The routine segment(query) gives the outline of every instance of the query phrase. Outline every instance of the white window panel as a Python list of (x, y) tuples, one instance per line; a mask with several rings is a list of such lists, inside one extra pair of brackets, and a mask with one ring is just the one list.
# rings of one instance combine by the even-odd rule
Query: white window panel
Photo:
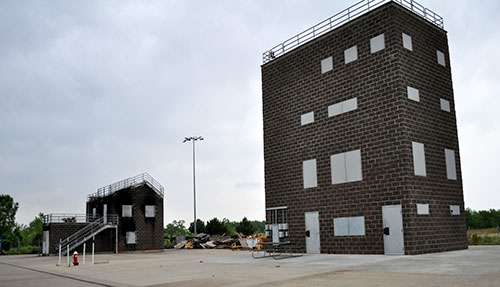
[(126, 232), (126, 244), (136, 244), (136, 233), (134, 232)]
[(321, 69), (322, 73), (325, 73), (332, 70), (333, 68), (333, 59), (332, 57), (328, 57), (328, 58), (322, 60), (321, 63)]
[(313, 159), (309, 160), (303, 161), (303, 182), (304, 188), (309, 188), (316, 187), (317, 185), (317, 176), (316, 159)]
[(349, 224), (348, 219), (347, 217), (344, 217), (340, 218), (334, 218), (334, 236), (348, 236), (349, 234)]
[(328, 107), (328, 116), (331, 117), (344, 113), (358, 109), (357, 108), (357, 98), (351, 98), (353, 99), (346, 100)]
[(416, 142), (412, 142), (413, 157), (414, 173), (415, 175), (420, 176), (426, 176), (426, 170), (425, 155), (424, 144)]
[(408, 86), (407, 85), (407, 90), (408, 98), (415, 101), (419, 102), (419, 90), (415, 88)]
[(343, 113), (358, 109), (357, 108), (357, 98), (353, 98), (342, 102), (342, 111)]
[(441, 66), (446, 66), (445, 62), (445, 58), (444, 53), (438, 50), (437, 51), (437, 60), (438, 64), (443, 65)]
[(357, 46), (354, 46), (350, 48), (345, 50), (344, 52), (345, 60), (345, 64), (352, 62), (356, 60), (357, 60), (358, 56), (357, 50)]
[(441, 109), (445, 111), (450, 112), (450, 102), (447, 100), (441, 98), (440, 101), (440, 105)]
[(450, 214), (453, 215), (460, 215), (460, 206), (458, 205), (450, 205)]
[(365, 223), (364, 216), (359, 216), (355, 217), (346, 217), (334, 218), (334, 236), (361, 236), (365, 235)]
[(331, 172), (332, 184), (338, 184), (348, 182), (362, 181), (362, 173), (361, 154), (360, 150), (355, 150), (347, 152), (331, 155)]
[(345, 153), (338, 153), (340, 154), (331, 155), (331, 172), (332, 184), (336, 184), (345, 183), (346, 181), (346, 176), (345, 157)]
[(456, 180), (457, 178), (456, 171), (455, 154), (454, 150), (449, 149), (445, 149), (446, 169), (447, 174), (447, 178), (451, 180)]
[(429, 204), (416, 204), (417, 210), (417, 214), (420, 215), (429, 215)]
[(145, 208), (145, 217), (148, 218), (154, 218), (155, 216), (155, 210), (156, 206), (152, 205), (146, 205)]
[(354, 236), (366, 235), (365, 234), (365, 225), (364, 216), (360, 216), (356, 217), (350, 217), (348, 218), (349, 226), (349, 235)]
[(402, 33), (403, 45), (403, 47), (411, 51), (413, 51), (412, 44), (412, 40), (411, 36), (408, 35), (404, 33)]
[(301, 115), (301, 125), (304, 125), (309, 124), (314, 122), (314, 112), (311, 112)]
[(342, 113), (342, 103), (336, 103), (338, 104), (330, 105), (328, 108), (328, 116), (331, 117), (338, 115)]
[(381, 34), (377, 36), (372, 38), (371, 37), (370, 43), (371, 53), (374, 53), (384, 49), (385, 47), (385, 41), (384, 34)]
[(360, 150), (353, 150), (355, 151), (346, 152), (345, 154), (346, 172), (346, 181), (348, 182), (361, 181), (362, 179), (361, 155)]
[(122, 217), (132, 217), (132, 205), (122, 205)]

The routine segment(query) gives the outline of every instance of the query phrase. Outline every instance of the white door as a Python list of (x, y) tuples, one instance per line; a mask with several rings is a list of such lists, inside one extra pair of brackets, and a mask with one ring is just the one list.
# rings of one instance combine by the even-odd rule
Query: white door
[(319, 212), (305, 212), (305, 216), (306, 250), (307, 253), (320, 253), (320, 240), (319, 217)]
[(49, 231), (47, 230), (45, 231), (43, 231), (42, 236), (43, 240), (42, 247), (42, 254), (46, 254), (45, 255), (49, 254)]
[(273, 224), (271, 225), (272, 233), (272, 242), (274, 243), (278, 243), (280, 241), (279, 238), (279, 225), (277, 224)]
[(391, 254), (404, 255), (404, 243), (403, 228), (402, 213), (402, 209), (401, 205), (393, 205), (389, 206), (382, 206), (383, 225), (384, 247), (385, 254)]

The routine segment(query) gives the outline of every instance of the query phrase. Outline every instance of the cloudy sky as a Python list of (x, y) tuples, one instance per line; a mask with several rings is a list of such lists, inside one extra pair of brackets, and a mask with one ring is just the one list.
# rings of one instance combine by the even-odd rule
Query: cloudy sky
[[(165, 224), (177, 218), (192, 221), (192, 146), (181, 142), (185, 136), (202, 135), (206, 139), (197, 145), (198, 217), (205, 220), (215, 217), (239, 221), (244, 216), (254, 219), (264, 220), (264, 176), (260, 64), (263, 51), (351, 5), (356, 1), (295, 0), (173, 1), (15, 1), (0, 1), (0, 193), (10, 194), (20, 205), (16, 221), (26, 224), (40, 212), (84, 213), (86, 196), (100, 187), (143, 172), (148, 172), (166, 187)], [(443, 16), (449, 39), (456, 105), (466, 206), (475, 209), (500, 208), (500, 194), (497, 182), (500, 140), (500, 56), (499, 1), (444, 1), (422, 0), (418, 1)]]

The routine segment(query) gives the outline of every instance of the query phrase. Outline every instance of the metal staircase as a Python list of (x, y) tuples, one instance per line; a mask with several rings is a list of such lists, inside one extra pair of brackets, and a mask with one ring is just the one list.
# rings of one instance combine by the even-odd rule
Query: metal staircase
[(101, 217), (94, 221), (89, 223), (88, 225), (74, 233), (65, 239), (61, 241), (59, 245), (56, 248), (56, 250), (64, 254), (69, 250), (73, 250), (84, 243), (87, 240), (98, 234), (104, 230), (111, 228), (115, 228), (117, 231), (118, 225), (118, 215), (114, 214), (109, 214), (109, 215)]

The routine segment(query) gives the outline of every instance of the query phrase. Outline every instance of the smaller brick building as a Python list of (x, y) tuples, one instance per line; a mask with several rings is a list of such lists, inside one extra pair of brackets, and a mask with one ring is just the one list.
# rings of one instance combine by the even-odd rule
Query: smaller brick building
[(91, 244), (93, 239), (96, 251), (115, 251), (148, 250), (163, 249), (163, 206), (164, 188), (153, 178), (146, 173), (117, 182), (99, 189), (94, 193), (89, 195), (86, 205), (86, 214), (50, 214), (45, 217), (43, 240), (43, 254), (58, 253), (59, 243), (60, 241), (64, 253), (67, 245), (71, 251), (81, 251), (83, 243)]

